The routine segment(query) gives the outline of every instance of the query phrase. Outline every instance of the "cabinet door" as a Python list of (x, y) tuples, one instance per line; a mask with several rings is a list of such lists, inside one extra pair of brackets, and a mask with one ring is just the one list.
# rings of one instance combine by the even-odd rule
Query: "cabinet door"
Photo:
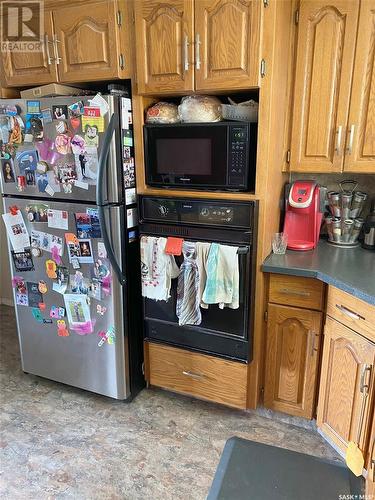
[(308, 418), (312, 418), (314, 414), (315, 393), (319, 352), (321, 321), (321, 313), (292, 307), (269, 304), (268, 311), (267, 346), (264, 403), (266, 407), (291, 414)]
[(179, 92), (183, 93), (194, 89), (193, 52), (193, 0), (168, 0), (164, 1), (150, 0), (136, 0), (135, 5), (135, 22), (137, 53), (137, 75), (138, 91), (143, 94)]
[(195, 48), (196, 90), (225, 89), (243, 89), (258, 85), (260, 68), (259, 47), (261, 4), (260, 0), (197, 0), (195, 4)]
[(375, 0), (362, 0), (361, 4), (353, 79), (347, 135), (344, 170), (356, 172), (375, 173), (375, 72), (374, 68), (375, 46)]
[(300, 7), (294, 100), (290, 168), (295, 171), (318, 172), (340, 172), (343, 166), (345, 134), (348, 115), (350, 90), (352, 75), (359, 3), (351, 0), (335, 0), (330, 2), (319, 0), (302, 0)]
[(54, 58), (54, 52), (52, 42), (53, 35), (52, 20), (52, 14), (49, 12), (45, 12), (44, 19), (44, 39), (42, 45), (42, 50), (39, 52), (1, 52), (2, 62), (5, 80), (7, 86), (18, 86), (41, 85), (58, 81), (57, 70)]
[(367, 468), (368, 473), (366, 487), (366, 492), (368, 495), (373, 494), (375, 499), (375, 413), (372, 420), (372, 428), (371, 435), (369, 443), (368, 455)]
[(59, 59), (58, 70), (61, 82), (78, 82), (109, 79), (118, 77), (119, 71), (119, 57), (117, 39), (116, 8), (116, 2), (110, 1), (104, 1), (80, 5), (68, 5), (57, 8), (53, 13), (54, 26), (57, 39), (57, 48)]
[[(368, 429), (368, 425), (370, 396), (365, 397), (365, 386), (369, 386), (369, 394), (372, 390), (373, 370), (375, 354), (375, 345), (365, 339), (353, 331), (328, 316), (324, 332), (324, 341), (317, 423), (323, 434), (340, 450), (345, 453), (349, 441), (357, 441), (357, 435), (359, 431), (359, 448), (364, 451)], [(362, 424), (360, 417), (362, 405), (364, 405), (364, 416)]]

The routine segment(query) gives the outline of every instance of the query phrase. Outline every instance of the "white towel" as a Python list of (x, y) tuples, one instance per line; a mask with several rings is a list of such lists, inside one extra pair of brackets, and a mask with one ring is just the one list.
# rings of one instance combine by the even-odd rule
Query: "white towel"
[(142, 296), (148, 298), (155, 300), (162, 300), (167, 301), (170, 297), (171, 280), (179, 275), (179, 269), (173, 256), (165, 253), (165, 246), (168, 239), (161, 237), (141, 236), (141, 263), (142, 285)]
[(207, 275), (206, 286), (202, 298), (203, 302), (207, 304), (218, 304), (221, 309), (228, 307), (234, 309), (239, 308), (239, 282), (238, 247), (217, 244), (213, 243), (211, 246), (207, 262)]
[(198, 297), (199, 303), (201, 307), (207, 309), (208, 305), (203, 302), (202, 299), (203, 293), (206, 285), (207, 275), (207, 262), (210, 249), (212, 243), (200, 242), (196, 242), (196, 261), (198, 269), (199, 277), (199, 282)]

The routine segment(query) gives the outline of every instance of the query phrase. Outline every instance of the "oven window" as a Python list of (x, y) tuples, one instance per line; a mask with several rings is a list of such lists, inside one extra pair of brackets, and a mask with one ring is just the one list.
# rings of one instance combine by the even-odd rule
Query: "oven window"
[(200, 176), (211, 175), (212, 171), (212, 140), (209, 138), (172, 138), (166, 139), (160, 138), (156, 140), (156, 158), (157, 162), (156, 169), (158, 174), (167, 174), (184, 175), (186, 174)]

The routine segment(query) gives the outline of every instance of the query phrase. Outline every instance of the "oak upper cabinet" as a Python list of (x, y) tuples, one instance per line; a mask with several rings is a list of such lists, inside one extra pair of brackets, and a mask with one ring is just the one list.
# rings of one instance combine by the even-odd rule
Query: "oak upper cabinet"
[(352, 91), (350, 104), (344, 165), (344, 171), (371, 173), (375, 173), (375, 72), (374, 67), (375, 45), (375, 0), (362, 0), (361, 4), (353, 79)]
[(57, 72), (57, 68), (54, 62), (53, 34), (52, 15), (50, 12), (46, 12), (44, 18), (44, 28), (43, 41), (41, 45), (41, 51), (35, 52), (1, 52), (2, 59), (3, 75), (4, 81), (7, 86), (22, 86), (30, 84), (41, 85), (58, 81)]
[(135, 0), (135, 15), (137, 80), (139, 93), (167, 93), (192, 91), (194, 88), (193, 45), (193, 0), (168, 0), (164, 1), (150, 0)]
[(118, 77), (119, 51), (117, 42), (116, 15), (116, 2), (110, 1), (104, 1), (85, 5), (73, 5), (68, 2), (66, 6), (62, 6), (53, 12), (54, 31), (56, 36), (56, 44), (59, 79), (63, 82), (70, 82), (110, 79)]
[(195, 0), (195, 64), (196, 90), (237, 89), (259, 86), (259, 47), (261, 4), (258, 0)]
[(340, 172), (343, 167), (346, 132), (357, 30), (358, 13), (360, 2), (351, 0), (334, 0), (330, 3), (325, 0), (301, 0), (299, 12), (297, 51), (290, 163), (290, 170), (309, 172)]
[(266, 363), (264, 403), (267, 408), (298, 416), (309, 418), (313, 418), (318, 364), (322, 314), (319, 312), (281, 305), (269, 304), (268, 313)]
[(345, 454), (349, 440), (358, 442), (360, 449), (365, 453), (366, 442), (369, 426), (371, 395), (373, 388), (373, 368), (375, 357), (375, 345), (334, 319), (327, 317), (324, 333), (324, 341), (317, 423), (322, 433)]

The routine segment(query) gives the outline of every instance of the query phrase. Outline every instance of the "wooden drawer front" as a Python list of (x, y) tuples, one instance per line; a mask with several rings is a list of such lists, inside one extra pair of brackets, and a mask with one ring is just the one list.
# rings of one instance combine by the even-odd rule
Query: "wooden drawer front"
[(327, 308), (327, 314), (359, 333), (365, 336), (371, 341), (375, 341), (375, 306), (367, 303), (343, 291), (329, 285)]
[(194, 396), (238, 408), (246, 408), (247, 365), (187, 351), (158, 344), (146, 343), (146, 360), (148, 356), (148, 364), (147, 371), (149, 384), (177, 392)]
[(312, 309), (322, 310), (323, 306), (324, 290), (324, 284), (316, 279), (295, 276), (276, 274), (270, 274), (269, 301), (275, 303)]

